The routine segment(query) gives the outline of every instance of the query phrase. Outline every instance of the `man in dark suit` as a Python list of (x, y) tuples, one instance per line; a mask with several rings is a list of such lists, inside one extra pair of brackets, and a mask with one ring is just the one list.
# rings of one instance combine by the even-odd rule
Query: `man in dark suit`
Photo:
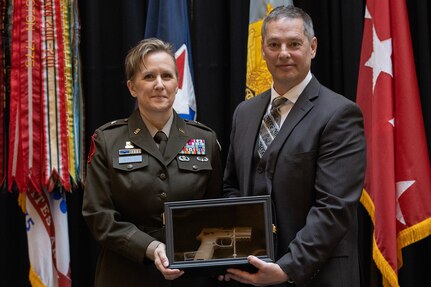
[[(276, 285), (281, 286), (359, 286), (359, 267), (357, 249), (357, 208), (363, 184), (365, 168), (365, 144), (362, 113), (356, 104), (321, 85), (310, 71), (311, 61), (316, 55), (317, 44), (310, 16), (300, 9), (292, 6), (276, 7), (265, 19), (262, 28), (262, 53), (274, 81), (271, 89), (249, 100), (242, 102), (234, 112), (230, 146), (224, 178), (224, 191), (226, 196), (249, 196), (270, 194), (273, 205), (273, 222), (276, 227), (275, 238), (276, 263), (267, 263), (254, 256), (248, 256), (249, 262), (258, 268), (258, 273), (250, 273), (236, 269), (229, 269), (225, 275), (219, 278), (228, 281), (233, 280), (258, 286)], [(284, 98), (281, 104), (274, 102)]]

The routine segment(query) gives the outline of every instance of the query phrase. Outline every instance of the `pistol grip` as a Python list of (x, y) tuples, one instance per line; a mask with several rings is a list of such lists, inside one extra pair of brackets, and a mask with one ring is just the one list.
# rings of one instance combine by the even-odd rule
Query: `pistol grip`
[(215, 241), (208, 240), (204, 240), (199, 247), (199, 248), (196, 252), (194, 259), (195, 260), (205, 260), (212, 259), (214, 253)]

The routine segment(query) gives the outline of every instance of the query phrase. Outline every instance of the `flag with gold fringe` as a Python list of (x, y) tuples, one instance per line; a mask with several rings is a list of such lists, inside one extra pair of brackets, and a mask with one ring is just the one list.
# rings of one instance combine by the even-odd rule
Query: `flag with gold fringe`
[(79, 35), (80, 31), (77, 0), (10, 0), (6, 6), (13, 20), (10, 36), (10, 56), (11, 60), (10, 79), (10, 92), (6, 93), (9, 110), (8, 127), (7, 168), (6, 172), (7, 188), (11, 191), (16, 190), (20, 192), (19, 203), (26, 215), (26, 221), (30, 266), (29, 278), (32, 286), (52, 286), (67, 287), (71, 286), (71, 278), (66, 201), (65, 192), (71, 191), (82, 182), (84, 173), (83, 102), (80, 82)]
[(53, 286), (64, 287), (71, 287), (71, 277), (67, 215), (67, 206), (64, 193), (61, 188), (56, 188), (51, 192), (44, 191), (38, 192), (33, 190), (20, 195), (25, 196), (24, 209), (28, 243), (28, 250), (30, 265), (29, 279), (32, 287), (49, 287)]
[(357, 101), (363, 111), (367, 144), (367, 169), (364, 189), (361, 201), (368, 212), (374, 225), (373, 244), (373, 258), (382, 274), (383, 286), (399, 286), (398, 271), (403, 264), (401, 248), (431, 235), (431, 172), (426, 141), (410, 33), (408, 14), (405, 0), (396, 1), (384, 0), (366, 0), (366, 6), (357, 95)]
[(261, 30), (264, 17), (275, 7), (283, 5), (293, 5), (292, 0), (250, 0), (249, 28), (248, 37), (246, 84), (246, 94), (245, 98), (248, 99), (253, 97), (269, 89), (272, 83), (271, 75), (267, 69), (266, 64), (262, 56), (261, 44), (262, 40)]

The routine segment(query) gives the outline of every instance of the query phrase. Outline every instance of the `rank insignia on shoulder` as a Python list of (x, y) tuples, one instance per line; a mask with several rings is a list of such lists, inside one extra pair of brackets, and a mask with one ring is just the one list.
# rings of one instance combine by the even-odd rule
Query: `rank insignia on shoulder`
[(205, 155), (205, 140), (203, 139), (189, 139), (185, 146), (182, 149), (179, 153), (181, 154), (198, 155)]

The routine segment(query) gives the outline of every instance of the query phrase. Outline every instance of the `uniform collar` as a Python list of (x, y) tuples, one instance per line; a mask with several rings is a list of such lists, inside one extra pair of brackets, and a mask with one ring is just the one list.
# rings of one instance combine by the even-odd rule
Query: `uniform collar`
[[(172, 113), (168, 120), (164, 126), (161, 130), (162, 131), (165, 133), (168, 138), (169, 138), (170, 132), (174, 117), (174, 112), (172, 112)], [(153, 139), (155, 135), (159, 130), (147, 120), (143, 117), (142, 118), (143, 120), (145, 125), (147, 128), (152, 138), (153, 136)]]
[(129, 137), (133, 144), (138, 146), (163, 163), (167, 165), (175, 158), (187, 142), (190, 137), (187, 134), (187, 129), (185, 121), (178, 116), (174, 110), (171, 118), (163, 129), (163, 132), (169, 125), (169, 129), (167, 132), (169, 135), (164, 157), (160, 153), (156, 144), (141, 116), (137, 109), (128, 119)]

